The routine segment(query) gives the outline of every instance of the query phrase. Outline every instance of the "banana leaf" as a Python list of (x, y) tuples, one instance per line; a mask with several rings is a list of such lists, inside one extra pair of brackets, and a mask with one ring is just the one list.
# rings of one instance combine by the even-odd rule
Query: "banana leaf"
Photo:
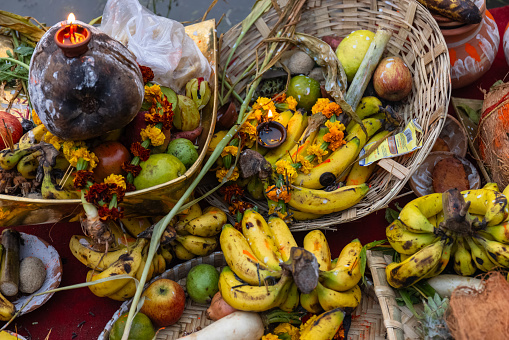
[(36, 25), (30, 22), (30, 17), (25, 17), (5, 11), (0, 10), (0, 26), (8, 28), (17, 31), (26, 36), (30, 40), (37, 42), (40, 40), (45, 33), (45, 31)]

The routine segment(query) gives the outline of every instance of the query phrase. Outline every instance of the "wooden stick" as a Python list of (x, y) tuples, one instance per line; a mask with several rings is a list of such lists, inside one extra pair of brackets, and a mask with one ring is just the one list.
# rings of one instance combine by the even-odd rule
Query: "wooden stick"
[(4, 136), (2, 134), (2, 140), (3, 138), (4, 142), (11, 150), (12, 152), (14, 149), (14, 144), (11, 131), (10, 130), (5, 122), (5, 121), (6, 120), (2, 119), (7, 135), (4, 140)]

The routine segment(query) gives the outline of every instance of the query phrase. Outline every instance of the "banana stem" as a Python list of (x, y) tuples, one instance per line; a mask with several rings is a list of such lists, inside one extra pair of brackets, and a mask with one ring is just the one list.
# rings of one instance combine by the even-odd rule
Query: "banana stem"
[(287, 322), (293, 324), (301, 324), (301, 317), (306, 313), (295, 312), (291, 312), (291, 313), (283, 311), (279, 309), (277, 309), (267, 313), (262, 313), (260, 314), (262, 321), (266, 327), (272, 323), (280, 323)]

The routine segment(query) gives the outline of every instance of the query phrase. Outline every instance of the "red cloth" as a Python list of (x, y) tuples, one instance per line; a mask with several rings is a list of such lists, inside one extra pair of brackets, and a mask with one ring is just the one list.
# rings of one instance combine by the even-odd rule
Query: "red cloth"
[[(57, 293), (44, 305), (32, 312), (18, 318), (7, 329), (16, 330), (23, 336), (31, 335), (32, 340), (43, 340), (51, 330), (50, 339), (72, 339), (75, 332), (75, 339), (96, 339), (121, 303), (105, 298), (98, 298), (91, 293), (87, 287), (75, 290), (65, 291)], [(20, 231), (39, 236), (54, 246), (60, 254), (63, 264), (63, 275), (61, 287), (84, 282), (87, 272), (87, 268), (77, 261), (70, 251), (68, 245), (70, 237), (75, 234), (83, 234), (79, 223), (62, 223), (53, 225), (23, 226), (14, 228)], [(331, 247), (333, 257), (337, 257), (342, 247), (353, 239), (358, 238), (363, 244), (376, 240), (385, 239), (385, 228), (386, 224), (383, 210), (356, 221), (339, 225), (336, 232), (325, 232)], [(479, 88), (488, 89), (497, 80), (501, 79), (509, 72), (509, 68), (505, 60), (501, 43), (496, 59), (491, 69), (481, 80), (466, 88), (455, 90), (452, 95), (457, 97), (482, 99), (483, 95)], [(509, 6), (490, 10), (498, 25), (501, 38), (505, 27), (509, 20)], [(305, 233), (301, 232), (295, 235), (297, 242), (301, 244)], [(399, 200), (401, 206), (415, 196), (411, 195)]]

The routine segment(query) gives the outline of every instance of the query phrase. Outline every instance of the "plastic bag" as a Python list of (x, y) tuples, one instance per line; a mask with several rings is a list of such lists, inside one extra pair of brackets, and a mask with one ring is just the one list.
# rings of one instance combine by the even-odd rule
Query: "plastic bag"
[(139, 64), (150, 67), (154, 74), (154, 81), (161, 85), (172, 88), (175, 92), (180, 92), (187, 82), (193, 78), (202, 77), (206, 80), (210, 81), (211, 69), (210, 65), (195, 43), (185, 32), (184, 26), (176, 21), (155, 15), (145, 8), (136, 0), (108, 0), (104, 10), (100, 29), (107, 34), (124, 44), (136, 57)]

